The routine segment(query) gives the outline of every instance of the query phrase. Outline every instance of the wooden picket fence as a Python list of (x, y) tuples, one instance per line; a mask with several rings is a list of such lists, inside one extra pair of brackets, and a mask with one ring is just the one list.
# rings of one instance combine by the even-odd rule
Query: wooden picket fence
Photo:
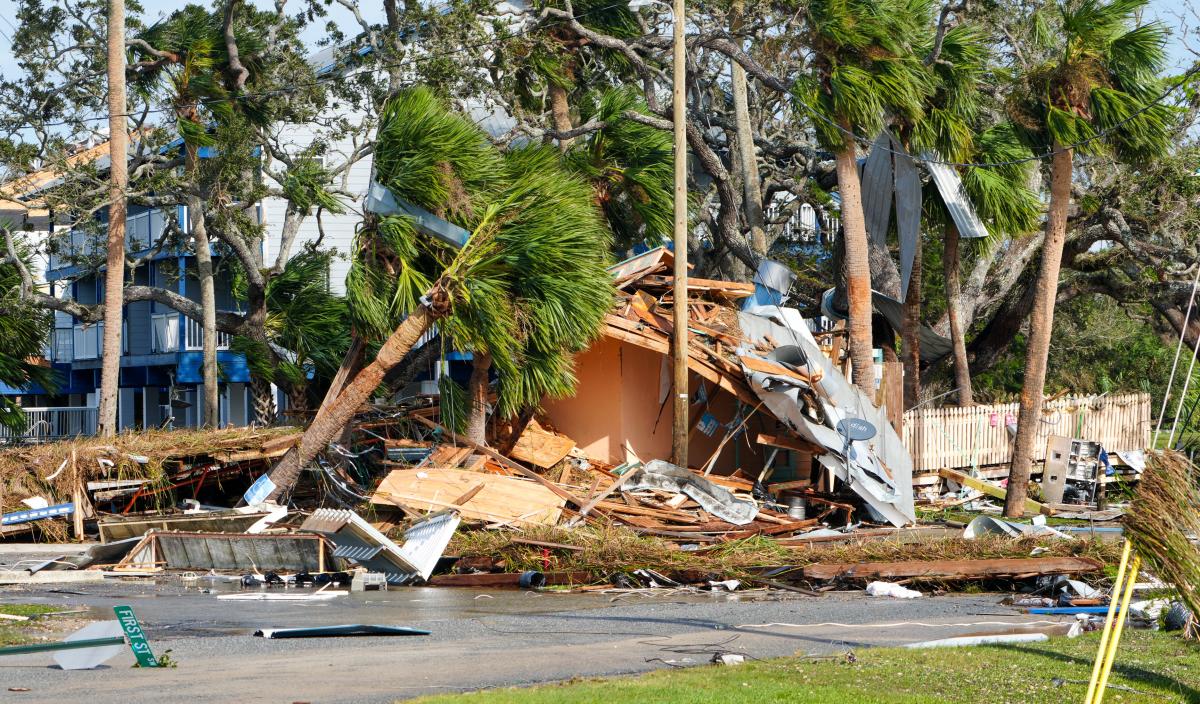
[[(904, 415), (904, 441), (912, 456), (915, 471), (936, 471), (942, 468), (956, 469), (1006, 464), (1010, 461), (1013, 447), (1012, 438), (1006, 426), (1017, 421), (1019, 403), (952, 407), (911, 410)], [(1054, 435), (1098, 441), (1108, 450), (1144, 449), (1149, 445), (1151, 430), (1151, 402), (1149, 393), (1124, 394), (1126, 395), (1067, 397), (1046, 403), (1034, 446), (1034, 461), (1044, 460), (1047, 436)]]

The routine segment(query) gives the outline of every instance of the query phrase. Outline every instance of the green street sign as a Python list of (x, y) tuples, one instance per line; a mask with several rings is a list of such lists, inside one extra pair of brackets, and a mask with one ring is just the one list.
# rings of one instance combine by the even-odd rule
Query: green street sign
[(130, 606), (115, 606), (114, 611), (129, 642), (130, 647), (141, 668), (159, 668), (159, 663), (152, 652), (143, 630)]

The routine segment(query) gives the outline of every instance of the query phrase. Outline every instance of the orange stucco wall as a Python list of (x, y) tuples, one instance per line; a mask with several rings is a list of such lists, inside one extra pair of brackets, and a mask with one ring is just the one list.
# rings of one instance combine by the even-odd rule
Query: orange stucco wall
[[(670, 459), (672, 423), (670, 400), (663, 408), (661, 394), (664, 357), (658, 353), (612, 339), (603, 338), (576, 359), (577, 389), (574, 397), (546, 402), (544, 406), (547, 416), (556, 429), (574, 439), (579, 447), (591, 457), (614, 464), (624, 462), (623, 445), (627, 440), (642, 460)], [(740, 466), (748, 472), (760, 470), (765, 457), (753, 440), (759, 431), (771, 432), (775, 422), (759, 412), (747, 423), (747, 434), (727, 442), (714, 470), (725, 475)], [(726, 429), (722, 427), (711, 437), (695, 431), (689, 446), (689, 464), (699, 467), (708, 459), (724, 435)], [(735, 397), (707, 383), (710, 401), (708, 410), (723, 424), (733, 419), (737, 405)], [(692, 374), (690, 391), (696, 391), (701, 378)]]

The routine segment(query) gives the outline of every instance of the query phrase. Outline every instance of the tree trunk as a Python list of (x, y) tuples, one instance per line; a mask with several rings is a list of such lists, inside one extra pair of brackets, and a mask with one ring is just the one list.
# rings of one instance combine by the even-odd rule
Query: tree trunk
[(470, 402), (468, 421), (465, 434), (468, 439), (479, 445), (486, 445), (487, 411), (489, 386), (488, 381), (491, 364), (491, 358), (489, 354), (482, 352), (474, 352), (473, 357), (473, 365), (472, 372), (468, 385), (468, 394)]
[[(219, 423), (218, 372), (216, 349), (217, 336), (216, 325), (216, 306), (212, 256), (203, 210), (203, 199), (195, 193), (186, 196), (189, 228), (193, 238), (201, 296), (202, 330), (203, 425), (213, 427)], [(185, 145), (185, 167), (194, 189), (197, 185), (199, 161), (198, 148), (194, 145)]]
[(909, 285), (905, 297), (901, 335), (902, 339), (903, 385), (903, 404), (905, 410), (910, 409), (918, 404), (921, 391), (920, 362), (921, 297), (923, 270), (922, 238), (918, 235), (916, 242), (916, 248)]
[(125, 260), (126, 190), (128, 181), (127, 160), (128, 146), (125, 81), (125, 33), (124, 0), (110, 0), (107, 30), (107, 68), (110, 141), (110, 201), (108, 209), (107, 266), (105, 278), (105, 308), (98, 429), (100, 435), (107, 438), (115, 435), (119, 424), (117, 419), (122, 331)]
[(253, 378), (250, 387), (253, 409), (257, 424), (263, 426), (270, 426), (274, 424), (277, 411), (273, 391), (269, 379)]
[(947, 300), (947, 313), (953, 349), (954, 376), (957, 389), (958, 406), (973, 406), (973, 393), (961, 313), (960, 248), (960, 235), (955, 223), (951, 219), (946, 226), (943, 258), (945, 285), (945, 293)]
[(852, 140), (848, 140), (846, 146), (835, 155), (840, 195), (844, 243), (844, 268), (847, 285), (849, 345), (850, 358), (853, 365), (853, 383), (870, 397), (874, 397), (874, 382), (872, 344), (872, 332), (871, 277), (867, 237), (856, 157), (856, 149)]
[(735, 117), (738, 150), (745, 202), (745, 211), (750, 231), (752, 248), (757, 256), (765, 257), (768, 249), (762, 207), (761, 181), (758, 168), (748, 105), (748, 88), (745, 70), (738, 62), (732, 62), (732, 94)]
[[(565, 132), (573, 129), (567, 92), (564, 88), (551, 83), (548, 88), (551, 105), (552, 118), (555, 130), (561, 132)], [(561, 150), (566, 152), (573, 140), (569, 138), (560, 138), (558, 142)]]
[(1051, 190), (1046, 229), (1046, 234), (1030, 318), (1024, 381), (1005, 506), (1005, 515), (1009, 517), (1023, 516), (1032, 462), (1033, 447), (1041, 417), (1044, 390), (1061, 259), (1065, 238), (1072, 177), (1073, 151), (1055, 144), (1056, 151), (1051, 164)]
[(309, 404), (306, 384), (290, 384), (288, 390), (288, 399), (289, 413), (302, 424), (307, 417), (309, 412)]
[(422, 304), (401, 323), (383, 345), (374, 360), (349, 379), (341, 392), (331, 402), (322, 405), (313, 421), (305, 431), (299, 445), (285, 454), (270, 472), (270, 480), (275, 486), (267, 499), (276, 501), (290, 493), (299, 478), (302, 468), (311, 462), (351, 421), (364, 402), (368, 400), (378, 387), (387, 371), (399, 364), (435, 321), (436, 317), (432, 310)]

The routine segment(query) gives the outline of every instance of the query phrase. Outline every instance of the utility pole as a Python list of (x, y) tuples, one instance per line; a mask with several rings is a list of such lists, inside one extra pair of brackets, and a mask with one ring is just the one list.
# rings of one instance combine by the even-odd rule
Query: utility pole
[(685, 0), (673, 0), (673, 116), (674, 138), (674, 212), (673, 355), (674, 389), (672, 446), (674, 463), (686, 469), (688, 461), (689, 412), (688, 353), (688, 322), (689, 318), (687, 284), (688, 259), (687, 252), (687, 154), (686, 131), (686, 89), (685, 85), (686, 63), (684, 27), (685, 21)]
[(125, 17), (124, 0), (110, 0), (107, 24), (107, 66), (109, 121), (110, 177), (107, 240), (107, 269), (105, 277), (104, 318), (101, 377), (98, 418), (98, 433), (106, 438), (116, 434), (123, 316), (123, 292), (125, 263), (126, 193), (128, 180), (127, 163), (128, 144), (125, 78)]

